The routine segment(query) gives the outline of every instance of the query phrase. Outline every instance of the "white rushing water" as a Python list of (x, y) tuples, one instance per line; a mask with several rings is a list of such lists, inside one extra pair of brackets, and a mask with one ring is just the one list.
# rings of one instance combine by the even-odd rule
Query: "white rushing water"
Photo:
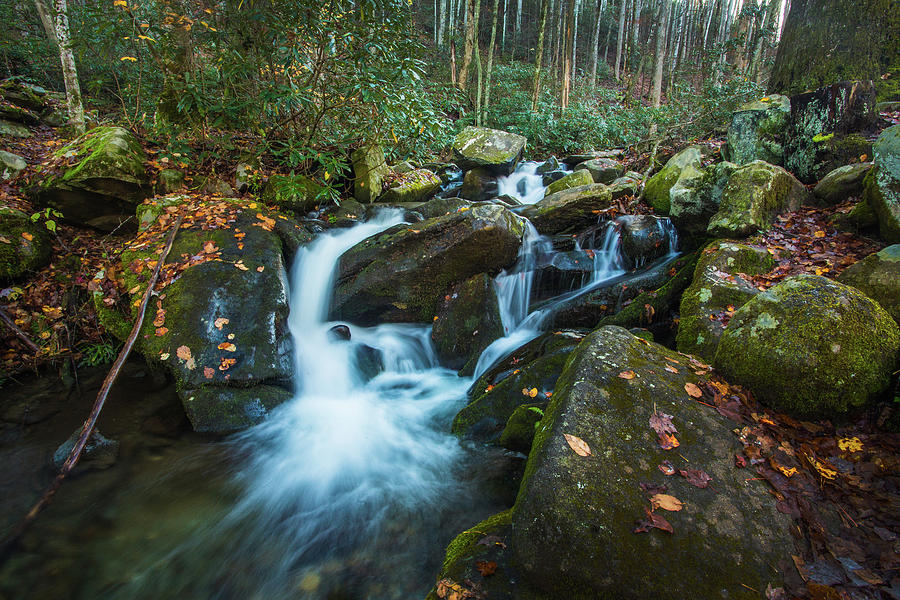
[(523, 204), (533, 204), (539, 201), (544, 197), (545, 187), (542, 182), (543, 176), (535, 172), (542, 163), (528, 161), (520, 163), (511, 175), (498, 177), (498, 195), (508, 195), (516, 198)]

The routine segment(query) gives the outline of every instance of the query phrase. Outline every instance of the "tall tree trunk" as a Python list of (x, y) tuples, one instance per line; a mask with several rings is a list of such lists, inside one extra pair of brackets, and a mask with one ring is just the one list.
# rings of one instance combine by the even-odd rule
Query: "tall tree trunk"
[(501, 54), (505, 53), (506, 40), (507, 24), (508, 4), (508, 0), (503, 0), (503, 20), (502, 24), (501, 47)]
[(455, 42), (451, 37), (450, 44), (450, 61), (451, 83), (452, 85), (457, 86), (456, 54), (455, 46)]
[(77, 132), (83, 133), (85, 129), (84, 113), (80, 88), (69, 32), (66, 0), (56, 0), (56, 25), (55, 29), (60, 53), (60, 57), (66, 92), (69, 123)]
[(566, 14), (564, 34), (563, 69), (560, 103), (561, 109), (564, 110), (568, 107), (573, 69), (574, 32), (575, 22), (575, 0), (567, 0), (566, 9)]
[(615, 79), (619, 82), (621, 73), (620, 70), (622, 60), (624, 45), (625, 24), (627, 11), (628, 0), (620, 0), (621, 4), (620, 9), (618, 29), (616, 58), (615, 67)]
[(463, 61), (459, 71), (458, 82), (458, 86), (461, 91), (467, 91), (469, 69), (477, 41), (476, 37), (478, 15), (480, 7), (480, 0), (467, 0), (466, 7), (466, 13), (467, 17), (465, 25), (466, 29), (465, 45)]
[(35, 5), (46, 35), (51, 44), (54, 48), (58, 48), (58, 45), (55, 28), (54, 19), (51, 8), (46, 4), (46, 0), (35, 0)]
[(597, 13), (593, 22), (593, 27), (591, 35), (589, 65), (589, 89), (593, 89), (596, 85), (597, 72), (599, 55), (600, 26), (603, 12), (603, 6), (606, 0), (598, 0), (597, 7)]
[[(476, 125), (481, 126), (483, 123), (482, 101), (483, 95), (483, 77), (482, 64), (480, 50), (480, 43), (476, 34), (474, 53), (474, 57), (476, 68), (476, 94), (475, 107)], [(476, 22), (478, 11), (476, 8)], [(480, 0), (477, 4), (480, 5)]]
[(437, 19), (437, 25), (436, 42), (439, 48), (444, 45), (446, 19), (445, 17), (447, 0), (439, 0), (439, 9)]
[(668, 25), (671, 17), (672, 7), (673, 2), (664, 0), (663, 4), (659, 9), (659, 17), (657, 23), (657, 32), (655, 48), (655, 65), (652, 83), (651, 98), (651, 103), (654, 108), (659, 108), (661, 102), (662, 84), (665, 61)]
[[(486, 73), (485, 96), (482, 112), (486, 114), (489, 108), (491, 92), (491, 85), (493, 66), (493, 60), (495, 48), (498, 20), (499, 0), (494, 0), (493, 5), (493, 13), (491, 35), (488, 53)], [(484, 122), (484, 116), (481, 121)]]
[(543, 56), (547, 18), (550, 0), (541, 0), (541, 12), (537, 46), (535, 56), (535, 64), (533, 81), (532, 102), (532, 111), (536, 113), (540, 91), (540, 79)]

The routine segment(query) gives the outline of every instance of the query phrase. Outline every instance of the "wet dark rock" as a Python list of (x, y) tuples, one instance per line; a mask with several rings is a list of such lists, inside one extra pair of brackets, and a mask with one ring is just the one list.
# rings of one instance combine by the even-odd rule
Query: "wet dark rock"
[[(108, 468), (114, 464), (118, 456), (119, 442), (105, 437), (95, 428), (88, 440), (77, 466), (82, 468), (103, 469)], [(55, 469), (61, 469), (81, 434), (81, 428), (79, 428), (62, 444), (56, 450), (53, 455), (52, 464)]]
[(675, 233), (668, 219), (645, 215), (622, 215), (615, 220), (621, 235), (621, 249), (626, 268), (631, 269), (637, 268), (669, 253)]
[(565, 252), (555, 252), (542, 258), (535, 268), (535, 278), (532, 290), (531, 302), (535, 302), (556, 296), (562, 293), (580, 288), (590, 280), (594, 267), (593, 253), (585, 250), (572, 250)]
[(568, 189), (546, 196), (538, 202), (520, 209), (518, 213), (529, 219), (540, 233), (548, 235), (570, 232), (589, 227), (597, 222), (601, 211), (609, 207), (611, 200), (611, 194), (608, 187), (602, 184), (591, 184)]
[(512, 173), (521, 158), (527, 140), (523, 136), (498, 130), (480, 127), (468, 126), (455, 137), (452, 147), (456, 164), (464, 170), (482, 167), (496, 175), (508, 175)]
[(542, 175), (542, 185), (548, 186), (557, 181), (564, 178), (569, 172), (562, 170), (554, 170), (546, 172)]
[(463, 374), (471, 374), (478, 357), (491, 342), (503, 336), (503, 328), (499, 305), (493, 280), (487, 274), (481, 273), (451, 287), (438, 305), (436, 318), (432, 331), (432, 338), (441, 363), (453, 369), (463, 369)]
[(340, 324), (336, 325), (329, 330), (328, 335), (329, 339), (334, 340), (340, 340), (349, 341), (351, 338), (351, 331), (348, 325)]
[(497, 196), (499, 190), (496, 175), (485, 168), (475, 168), (466, 172), (462, 186), (459, 190), (459, 197), (473, 201), (483, 201)]
[(539, 165), (535, 170), (536, 174), (544, 175), (551, 172), (560, 170), (560, 163), (555, 156), (550, 156), (547, 160)]

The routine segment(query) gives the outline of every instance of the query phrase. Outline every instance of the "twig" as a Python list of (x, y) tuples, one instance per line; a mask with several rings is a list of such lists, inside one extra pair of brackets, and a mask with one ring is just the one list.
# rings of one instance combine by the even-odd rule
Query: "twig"
[(4, 539), (0, 548), (0, 565), (6, 560), (16, 542), (40, 513), (49, 503), (67, 475), (77, 463), (93, 431), (108, 394), (122, 367), (127, 359), (140, 331), (149, 301), (163, 264), (171, 248), (184, 216), (180, 215), (171, 228), (163, 251), (151, 276), (131, 332), (112, 367), (104, 380), (88, 418), (83, 424), (80, 435), (56, 477), (38, 501), (8, 537)]
[(0, 307), (0, 319), (36, 354), (40, 351), (39, 347), (33, 342), (30, 339), (15, 323), (13, 319)]

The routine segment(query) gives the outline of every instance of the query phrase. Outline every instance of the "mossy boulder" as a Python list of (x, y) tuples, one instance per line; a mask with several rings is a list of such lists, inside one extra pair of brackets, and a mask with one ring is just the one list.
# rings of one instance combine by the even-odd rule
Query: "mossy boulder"
[(785, 148), (785, 167), (804, 183), (815, 183), (835, 168), (857, 161), (864, 154), (871, 155), (871, 145), (866, 138), (859, 133), (871, 127), (875, 120), (875, 90), (871, 81), (845, 81), (791, 97), (791, 109), (789, 138)]
[(49, 233), (41, 222), (34, 222), (23, 212), (10, 208), (0, 207), (0, 280), (7, 280), (17, 278), (46, 265), (50, 261), (51, 247)]
[(715, 366), (728, 380), (750, 388), (760, 401), (777, 410), (799, 417), (835, 417), (863, 404), (887, 389), (900, 349), (900, 331), (892, 318), (879, 304), (856, 289), (820, 276), (803, 275), (790, 278), (751, 299), (736, 312), (722, 336), (715, 357)]
[(636, 177), (625, 175), (614, 180), (608, 185), (611, 195), (611, 199), (614, 200), (631, 196), (635, 196), (639, 193), (641, 181), (640, 177)]
[(464, 370), (464, 374), (470, 374), (475, 361), (484, 349), (493, 341), (503, 336), (503, 328), (496, 291), (492, 280), (488, 275), (481, 273), (451, 287), (438, 305), (437, 316), (432, 329), (432, 340), (441, 363), (453, 369), (459, 369), (468, 364), (468, 368)]
[(597, 223), (599, 212), (611, 206), (612, 198), (609, 188), (603, 184), (591, 184), (563, 190), (546, 196), (535, 204), (525, 206), (517, 212), (529, 219), (539, 232), (546, 235), (551, 235), (574, 232)]
[(331, 227), (338, 227), (342, 228), (351, 227), (360, 222), (366, 220), (367, 210), (365, 206), (351, 198), (341, 199), (339, 206), (336, 204), (323, 209), (318, 218)]
[(156, 195), (163, 196), (176, 192), (184, 188), (185, 184), (185, 175), (181, 170), (169, 168), (160, 171), (157, 176), (155, 187)]
[[(521, 405), (534, 403), (543, 400), (553, 393), (556, 381), (562, 371), (571, 351), (583, 337), (583, 332), (572, 330), (558, 330), (552, 333), (546, 333), (523, 345), (479, 377), (470, 389), (471, 402), (456, 415), (452, 427), (452, 432), (461, 437), (496, 444), (514, 410)], [(536, 390), (533, 397), (530, 390)]]
[(545, 195), (549, 195), (563, 190), (595, 183), (591, 173), (584, 169), (579, 169), (549, 184), (545, 191)]
[(427, 200), (437, 192), (441, 184), (441, 179), (431, 171), (427, 169), (413, 169), (398, 174), (397, 178), (392, 181), (391, 186), (379, 200), (385, 202), (422, 202)]
[(480, 127), (467, 126), (455, 137), (452, 146), (456, 164), (463, 170), (467, 170), (478, 167), (483, 167), (496, 175), (508, 175), (512, 173), (523, 154), (527, 139), (523, 136), (498, 130)]
[(687, 236), (702, 236), (706, 232), (710, 219), (718, 211), (724, 189), (733, 173), (738, 167), (732, 162), (720, 162), (706, 169), (699, 169), (690, 165), (684, 168), (675, 184), (670, 190), (670, 206), (669, 215), (681, 234)]
[[(789, 517), (778, 512), (765, 481), (747, 481), (746, 473), (734, 467), (734, 451), (741, 446), (731, 431), (736, 424), (688, 396), (684, 387), (698, 381), (688, 357), (638, 338), (622, 328), (606, 326), (590, 334), (573, 352), (560, 378), (536, 434), (511, 519), (507, 550), (526, 583), (541, 591), (541, 598), (606, 598), (643, 599), (648, 597), (755, 599), (770, 584), (776, 588), (781, 580), (779, 569), (793, 552)], [(659, 514), (671, 522), (675, 534), (654, 530), (635, 534), (634, 523), (644, 518), (651, 503), (639, 484), (667, 485), (667, 493), (683, 502), (682, 511)], [(678, 477), (667, 478), (657, 466), (667, 460), (706, 471), (712, 478), (712, 486), (701, 489)], [(662, 449), (649, 422), (654, 412), (669, 415), (680, 444), (676, 454)], [(564, 435), (577, 436), (591, 447), (591, 456), (576, 455)], [(631, 378), (619, 377), (626, 370), (635, 373)]]
[(874, 159), (874, 167), (864, 181), (864, 198), (877, 217), (880, 236), (890, 243), (900, 243), (900, 125), (895, 125), (881, 132), (873, 147)]
[(465, 174), (462, 185), (459, 190), (459, 196), (465, 199), (473, 201), (484, 201), (497, 196), (499, 191), (497, 177), (486, 168), (479, 167), (468, 170)]
[(467, 210), (473, 206), (472, 202), (462, 198), (435, 198), (415, 208), (415, 212), (419, 213), (425, 219), (429, 219), (447, 215), (458, 212)]
[(733, 312), (760, 292), (748, 277), (764, 274), (776, 266), (775, 260), (765, 249), (729, 241), (716, 241), (707, 246), (702, 252), (696, 267), (692, 283), (683, 294), (680, 305), (680, 317), (676, 339), (679, 351), (700, 356), (712, 361), (727, 322)]
[[(206, 200), (186, 208), (202, 217), (179, 229), (167, 262), (171, 264), (181, 263), (180, 276), (171, 281), (152, 302), (138, 339), (137, 347), (150, 362), (164, 366), (174, 377), (177, 391), (195, 431), (227, 434), (263, 421), (270, 409), (291, 397), (293, 372), (292, 341), (287, 325), (288, 313), (286, 247), (292, 243), (279, 233), (282, 228), (300, 229), (299, 225), (284, 216), (270, 212), (255, 203), (249, 205), (235, 199)], [(122, 295), (133, 319), (137, 300), (142, 294), (167, 225), (173, 222), (175, 216), (164, 210), (155, 225), (128, 245), (121, 255), (117, 271), (128, 293)], [(101, 292), (94, 302), (102, 314), (114, 312), (103, 303)]]
[(136, 208), (136, 215), (138, 222), (138, 231), (142, 232), (148, 229), (156, 223), (158, 218), (165, 212), (175, 212), (176, 208), (191, 201), (191, 197), (186, 194), (166, 194), (168, 195), (156, 196), (145, 201)]
[(592, 177), (594, 183), (598, 183), (609, 184), (624, 174), (625, 168), (622, 163), (612, 158), (595, 158), (578, 164), (575, 168), (576, 170), (587, 170)]
[(656, 213), (663, 215), (668, 215), (670, 211), (670, 190), (678, 180), (682, 172), (686, 167), (690, 166), (698, 170), (702, 168), (702, 154), (700, 146), (691, 146), (674, 155), (660, 171), (647, 180), (644, 190), (644, 198), (653, 208)]
[(8, 79), (0, 83), (0, 98), (10, 104), (22, 107), (31, 111), (40, 112), (46, 108), (47, 93), (45, 89), (16, 79)]
[(863, 183), (866, 176), (873, 166), (872, 162), (861, 162), (840, 167), (828, 173), (813, 189), (813, 195), (818, 203), (829, 206), (841, 203), (852, 197), (861, 198), (863, 191)]
[(271, 175), (268, 180), (259, 199), (264, 203), (270, 205), (302, 215), (316, 209), (318, 205), (328, 200), (327, 189), (307, 176), (301, 175)]
[(525, 454), (529, 453), (536, 432), (536, 428), (543, 416), (543, 410), (547, 407), (547, 402), (532, 404), (525, 404), (517, 407), (507, 421), (498, 441), (499, 445), (509, 450)]
[(121, 222), (133, 216), (136, 206), (152, 193), (152, 189), (145, 167), (146, 155), (137, 138), (131, 132), (119, 127), (96, 127), (54, 153), (54, 159), (65, 161), (67, 166), (51, 173), (33, 189), (36, 205), (41, 208), (49, 207), (62, 212), (64, 218), (77, 224), (106, 229), (113, 229)]
[(0, 150), (0, 180), (11, 179), (15, 177), (27, 167), (27, 163), (22, 157), (12, 153)]
[(354, 180), (353, 181), (354, 197), (359, 203), (368, 204), (373, 202), (382, 194), (383, 181), (390, 171), (385, 159), (383, 150), (378, 143), (369, 143), (362, 146), (351, 153), (351, 162)]
[(852, 265), (840, 274), (837, 278), (840, 282), (858, 289), (877, 302), (900, 324), (900, 244), (895, 244), (875, 253)]
[(777, 215), (796, 210), (808, 199), (809, 193), (801, 183), (783, 168), (761, 161), (754, 161), (735, 170), (732, 174), (723, 190), (719, 210), (711, 219), (706, 230), (709, 234), (718, 237), (745, 237), (767, 229)]
[(727, 135), (727, 142), (724, 153), (728, 160), (740, 166), (756, 160), (760, 160), (780, 166), (784, 164), (784, 144), (787, 136), (790, 113), (790, 102), (789, 97), (773, 94), (764, 98), (746, 103), (733, 113)]
[(347, 251), (340, 259), (332, 301), (331, 316), (335, 318), (365, 324), (388, 321), (413, 322), (431, 322), (440, 300), (451, 286), (480, 273), (492, 274), (514, 263), (525, 231), (525, 222), (504, 208), (494, 205), (476, 205), (469, 209), (430, 219), (412, 225), (400, 224), (369, 238)]

